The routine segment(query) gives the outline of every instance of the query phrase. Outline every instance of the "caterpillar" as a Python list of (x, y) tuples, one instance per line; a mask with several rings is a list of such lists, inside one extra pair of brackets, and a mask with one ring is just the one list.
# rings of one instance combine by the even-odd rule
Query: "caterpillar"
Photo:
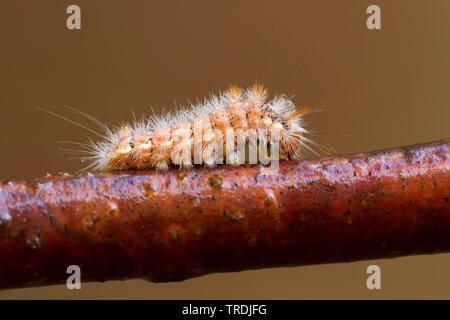
[(303, 116), (311, 111), (311, 107), (297, 109), (293, 102), (285, 95), (279, 95), (268, 101), (267, 91), (261, 84), (256, 84), (245, 90), (235, 85), (218, 95), (212, 95), (201, 103), (193, 104), (186, 108), (160, 116), (155, 115), (128, 123), (112, 129), (91, 116), (83, 114), (105, 130), (100, 141), (89, 140), (89, 144), (76, 143), (82, 146), (86, 155), (81, 159), (91, 161), (85, 170), (104, 171), (154, 168), (161, 170), (174, 166), (187, 169), (195, 164), (210, 166), (223, 163), (223, 159), (228, 163), (255, 163), (255, 157), (265, 164), (268, 159), (284, 160), (301, 159), (303, 148), (312, 149), (308, 144), (314, 143), (304, 135), (308, 133), (303, 124)]

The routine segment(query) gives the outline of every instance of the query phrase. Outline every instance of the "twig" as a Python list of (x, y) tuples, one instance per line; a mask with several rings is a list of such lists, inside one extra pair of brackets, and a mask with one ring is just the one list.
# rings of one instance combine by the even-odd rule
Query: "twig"
[(348, 156), (337, 156), (305, 161), (280, 162), (279, 172), (274, 175), (261, 175), (261, 166), (220, 166), (213, 168), (198, 167), (190, 170), (137, 171), (91, 174), (87, 176), (49, 176), (29, 181), (3, 182), (0, 187), (0, 288), (7, 288), (54, 284), (66, 282), (68, 265), (78, 265), (82, 272), (82, 281), (99, 281), (130, 278), (146, 278), (152, 281), (175, 281), (215, 272), (226, 272), (257, 268), (338, 262), (450, 251), (450, 138), (441, 141), (384, 151)]

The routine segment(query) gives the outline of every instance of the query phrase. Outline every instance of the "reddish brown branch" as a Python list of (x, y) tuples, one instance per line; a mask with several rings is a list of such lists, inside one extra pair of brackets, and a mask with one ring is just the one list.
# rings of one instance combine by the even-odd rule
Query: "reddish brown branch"
[(261, 175), (260, 166), (219, 166), (215, 168), (196, 168), (191, 170), (145, 171), (100, 174), (78, 177), (63, 176), (42, 178), (30, 181), (3, 182), (0, 188), (0, 288), (7, 288), (60, 283), (67, 279), (66, 268), (70, 265), (80, 265), (82, 272), (82, 281), (91, 281), (142, 277), (154, 281), (180, 280), (213, 272), (225, 272), (256, 268), (323, 263), (450, 251), (450, 138), (437, 142), (359, 155), (330, 157), (307, 161), (281, 162), (279, 172), (274, 175)]

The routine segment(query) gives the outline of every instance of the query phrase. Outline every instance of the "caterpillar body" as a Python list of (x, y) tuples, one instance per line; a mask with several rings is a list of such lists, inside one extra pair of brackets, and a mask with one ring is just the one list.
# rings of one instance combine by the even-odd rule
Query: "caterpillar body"
[(214, 95), (200, 103), (176, 112), (170, 112), (162, 116), (153, 116), (112, 129), (88, 116), (105, 130), (102, 141), (95, 142), (91, 140), (89, 145), (84, 144), (84, 152), (88, 154), (84, 159), (92, 161), (86, 169), (101, 171), (156, 168), (161, 170), (173, 166), (188, 168), (196, 164), (211, 166), (221, 163), (224, 158), (227, 163), (242, 163), (249, 159), (249, 149), (255, 150), (260, 160), (265, 153), (266, 159), (271, 156), (273, 145), (277, 144), (277, 158), (281, 160), (301, 159), (303, 148), (311, 149), (307, 144), (312, 142), (304, 135), (309, 132), (304, 128), (303, 117), (311, 108), (297, 109), (292, 101), (285, 95), (279, 95), (268, 101), (267, 91), (262, 85), (256, 84), (245, 90), (234, 86), (219, 95)]

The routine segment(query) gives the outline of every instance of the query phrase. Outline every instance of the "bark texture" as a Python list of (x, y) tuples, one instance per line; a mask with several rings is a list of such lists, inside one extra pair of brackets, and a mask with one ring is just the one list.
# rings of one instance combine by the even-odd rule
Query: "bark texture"
[(265, 175), (260, 165), (198, 167), (188, 170), (171, 169), (167, 171), (132, 171), (91, 174), (84, 176), (49, 176), (28, 181), (1, 182), (0, 187), (0, 289), (62, 283), (70, 276), (65, 271), (70, 264), (81, 267), (82, 281), (98, 281), (132, 278), (145, 278), (151, 281), (176, 281), (215, 272), (228, 272), (248, 269), (348, 261), (450, 251), (450, 138), (440, 141), (382, 151), (346, 156), (334, 156), (311, 160), (281, 162), (277, 174)]

